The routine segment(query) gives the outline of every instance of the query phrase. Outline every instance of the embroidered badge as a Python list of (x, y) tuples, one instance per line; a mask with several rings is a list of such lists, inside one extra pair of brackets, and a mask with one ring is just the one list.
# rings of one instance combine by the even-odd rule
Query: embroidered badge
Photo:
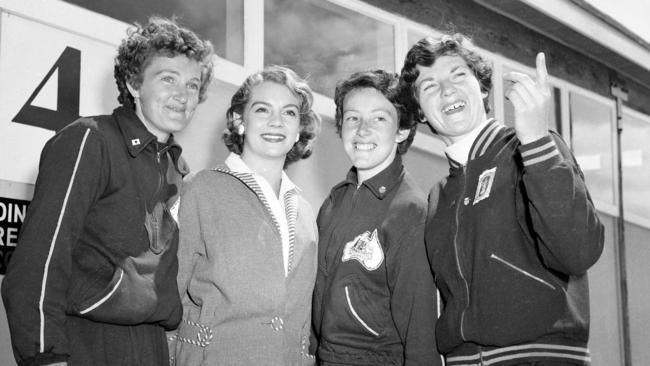
[(474, 205), (484, 199), (489, 197), (491, 189), (494, 179), (496, 171), (496, 167), (485, 171), (479, 176), (478, 184), (473, 204)]
[(132, 138), (131, 142), (133, 146), (137, 146), (140, 145), (140, 140), (137, 138), (133, 139)]
[(377, 228), (371, 233), (367, 231), (359, 235), (345, 245), (342, 258), (343, 263), (350, 260), (356, 260), (362, 264), (367, 270), (372, 271), (377, 269), (383, 261), (384, 255), (382, 248), (377, 237)]

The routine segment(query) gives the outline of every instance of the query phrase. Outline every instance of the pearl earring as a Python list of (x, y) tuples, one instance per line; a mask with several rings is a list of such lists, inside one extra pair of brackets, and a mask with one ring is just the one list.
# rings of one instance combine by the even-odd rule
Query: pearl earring
[(243, 124), (239, 124), (237, 127), (237, 134), (242, 135), (245, 133), (245, 128)]

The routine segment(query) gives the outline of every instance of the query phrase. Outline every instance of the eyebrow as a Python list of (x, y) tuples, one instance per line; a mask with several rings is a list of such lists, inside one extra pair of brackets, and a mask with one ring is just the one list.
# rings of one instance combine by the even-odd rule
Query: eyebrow
[[(370, 113), (382, 112), (390, 115), (391, 113), (392, 112), (388, 109), (384, 108), (379, 107), (381, 108), (376, 108), (371, 110)], [(350, 112), (358, 113), (362, 113), (359, 110), (355, 109), (344, 109), (343, 112), (343, 114)]]
[(454, 67), (453, 68), (453, 69), (449, 72), (452, 73), (456, 71), (460, 68), (470, 69), (469, 68), (469, 67), (470, 66), (466, 65), (460, 64), (462, 65), (458, 65)]
[[(421, 84), (425, 82), (426, 81), (435, 81), (435, 78), (431, 76), (430, 76), (423, 79), (418, 82), (416, 82), (416, 88), (419, 88)], [(455, 66), (450, 70), (449, 74), (450, 73), (453, 73), (459, 69), (462, 68), (469, 69), (469, 66), (467, 65), (460, 64)]]
[(435, 78), (431, 76), (430, 76), (423, 79), (418, 82), (416, 80), (416, 85), (414, 86), (419, 89), (421, 85), (425, 82), (430, 81), (435, 81)]
[[(251, 103), (251, 107), (255, 106), (256, 105), (261, 104), (265, 106), (271, 106), (271, 103), (267, 102), (263, 100), (259, 100), (255, 101), (252, 101)], [(282, 106), (282, 108), (293, 107), (299, 110), (300, 110), (300, 107), (298, 105), (292, 103)]]
[[(177, 75), (177, 76), (181, 74), (180, 72), (174, 69), (161, 69), (154, 73), (154, 76), (157, 76), (164, 73), (168, 73), (172, 74)], [(200, 77), (193, 77), (189, 80), (195, 80), (200, 82), (201, 81)]]
[(181, 73), (176, 70), (172, 69), (160, 69), (153, 75), (158, 75), (164, 73), (170, 73), (178, 75)]

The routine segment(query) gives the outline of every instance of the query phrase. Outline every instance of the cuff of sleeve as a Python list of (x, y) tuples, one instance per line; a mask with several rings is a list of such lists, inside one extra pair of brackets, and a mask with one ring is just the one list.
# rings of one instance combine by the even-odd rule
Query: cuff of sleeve
[(41, 353), (34, 356), (20, 361), (18, 366), (35, 366), (48, 365), (61, 362), (67, 362), (69, 356), (62, 354), (45, 353)]
[(556, 144), (551, 135), (550, 134), (528, 144), (518, 146), (525, 167), (529, 167), (535, 165), (553, 161), (560, 161), (560, 154)]

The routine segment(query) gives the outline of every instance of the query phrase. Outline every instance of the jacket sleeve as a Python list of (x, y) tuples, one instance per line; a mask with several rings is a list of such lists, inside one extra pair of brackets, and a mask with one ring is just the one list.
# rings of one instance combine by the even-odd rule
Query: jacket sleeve
[(317, 217), (317, 229), (319, 234), (318, 253), (317, 273), (312, 300), (312, 330), (310, 340), (310, 345), (309, 354), (317, 356), (317, 352), (320, 339), (320, 332), (323, 301), (324, 288), (326, 279), (325, 265), (324, 261), (327, 250), (327, 240), (322, 241), (320, 240), (325, 218), (330, 216), (332, 203), (331, 193), (324, 201), (319, 210)]
[(201, 232), (198, 202), (198, 197), (201, 193), (195, 180), (198, 176), (194, 175), (187, 178), (183, 185), (180, 201), (179, 216), (179, 248), (178, 252), (179, 268), (177, 280), (181, 301), (184, 307), (191, 301), (187, 292), (189, 283), (193, 273), (195, 258), (200, 255), (204, 255), (204, 249)]
[(584, 179), (575, 159), (559, 135), (551, 132), (548, 136), (519, 147), (523, 165), (523, 181), (525, 192), (524, 196), (527, 201), (524, 206), (529, 213), (530, 223), (533, 229), (533, 240), (538, 243), (538, 249), (546, 266), (563, 273), (571, 275), (583, 274), (596, 262), (602, 252), (604, 241), (604, 228), (599, 219), (596, 210), (588, 192)]
[(392, 317), (403, 344), (404, 350), (404, 366), (429, 365), (442, 365), (442, 360), (437, 351), (435, 336), (435, 324), (437, 316), (437, 302), (434, 281), (428, 262), (424, 242), (424, 207), (421, 222), (407, 224), (403, 226), (409, 226), (409, 230), (404, 232), (399, 244), (390, 248), (386, 256), (387, 275), (391, 297)]
[(102, 171), (106, 158), (105, 145), (97, 133), (86, 127), (77, 124), (63, 130), (47, 142), (42, 152), (34, 195), (21, 230), (18, 243), (8, 267), (7, 273), (2, 285), (2, 297), (5, 304), (15, 358), (20, 365), (28, 364), (34, 365), (65, 361), (70, 353), (65, 330), (67, 288), (71, 271), (71, 254), (83, 228), (85, 216), (103, 190), (107, 174)]

